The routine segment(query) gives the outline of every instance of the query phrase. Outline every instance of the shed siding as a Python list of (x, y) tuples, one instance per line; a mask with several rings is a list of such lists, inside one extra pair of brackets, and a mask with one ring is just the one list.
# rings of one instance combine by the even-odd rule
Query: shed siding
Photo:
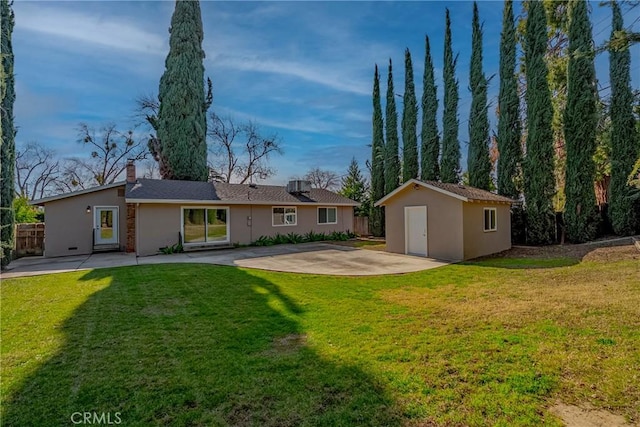
[[(464, 258), (465, 260), (500, 252), (511, 248), (511, 227), (510, 206), (503, 204), (496, 204), (475, 202), (477, 203), (464, 203), (463, 211), (464, 219)], [(492, 232), (484, 232), (484, 208), (496, 208), (496, 220), (497, 230)]]
[[(118, 196), (118, 189), (123, 189), (125, 186), (121, 186), (66, 198), (45, 203), (45, 257), (53, 257), (86, 254), (90, 254), (93, 249), (94, 206), (119, 206), (119, 243), (122, 250), (126, 242), (126, 205), (124, 196)], [(86, 212), (87, 205), (91, 207), (91, 213)]]
[(463, 211), (462, 207), (463, 201), (434, 191), (423, 187), (414, 188), (408, 187), (391, 198), (385, 208), (386, 242), (386, 251), (405, 254), (405, 231), (404, 208), (408, 206), (427, 206), (427, 223), (428, 257), (446, 260), (463, 260)]

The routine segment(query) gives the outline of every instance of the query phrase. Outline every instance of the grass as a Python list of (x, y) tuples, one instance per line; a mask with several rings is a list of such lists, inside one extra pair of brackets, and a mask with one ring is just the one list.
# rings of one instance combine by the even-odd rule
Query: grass
[(640, 268), (636, 261), (578, 262), (565, 259), (531, 260), (495, 259), (403, 275), (355, 278), (299, 275), (204, 265), (157, 265), (95, 270), (2, 281), (2, 426), (69, 424), (74, 411), (120, 412), (123, 425), (233, 425), (282, 426), (305, 425), (347, 426), (354, 425), (562, 425), (546, 408), (559, 401), (568, 404), (588, 404), (624, 415), (631, 423), (640, 421)]

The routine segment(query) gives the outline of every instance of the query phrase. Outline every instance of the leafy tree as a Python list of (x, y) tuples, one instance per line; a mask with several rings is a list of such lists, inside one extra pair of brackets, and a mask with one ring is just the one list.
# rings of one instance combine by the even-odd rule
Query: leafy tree
[(385, 144), (383, 134), (383, 119), (381, 105), (378, 68), (376, 64), (375, 69), (373, 87), (373, 116), (372, 121), (373, 127), (372, 138), (371, 173), (371, 200), (370, 223), (371, 233), (375, 236), (384, 236), (384, 212), (382, 207), (374, 207), (372, 203), (381, 199), (385, 194), (384, 164), (385, 156)]
[(393, 82), (392, 62), (390, 58), (389, 63), (388, 80), (386, 100), (386, 137), (385, 154), (384, 169), (385, 195), (398, 188), (400, 175), (399, 148), (397, 128), (397, 115)]
[(596, 131), (598, 120), (596, 105), (597, 98), (595, 69), (593, 61), (593, 45), (591, 25), (589, 21), (586, 0), (577, 0), (572, 3), (571, 20), (569, 31), (569, 51), (567, 103), (565, 111), (564, 128), (567, 157), (565, 186), (566, 200), (564, 218), (568, 238), (576, 243), (594, 239), (597, 229), (597, 218), (595, 214), (595, 199), (594, 184), (595, 167), (593, 159), (596, 146)]
[(482, 69), (482, 30), (479, 20), (477, 2), (474, 2), (472, 24), (472, 51), (470, 69), (470, 88), (472, 95), (471, 108), (469, 118), (469, 135), (468, 168), (470, 185), (482, 189), (489, 190), (491, 182), (491, 165), (489, 155), (489, 125), (487, 113), (487, 80)]
[(519, 113), (518, 80), (515, 73), (516, 61), (516, 34), (514, 22), (513, 7), (512, 1), (506, 0), (504, 4), (503, 19), (500, 47), (500, 68), (499, 72), (500, 84), (498, 103), (498, 129), (497, 140), (499, 155), (497, 171), (498, 194), (518, 200), (520, 193), (517, 183), (522, 154), (521, 149), (521, 131)]
[(245, 183), (268, 179), (276, 173), (275, 169), (269, 165), (270, 156), (283, 152), (277, 135), (262, 136), (259, 126), (252, 122), (238, 123), (231, 117), (223, 118), (212, 112), (211, 117), (211, 128), (207, 131), (211, 141), (210, 150), (213, 156), (210, 179), (215, 179), (215, 181)]
[(19, 196), (14, 199), (13, 203), (13, 207), (15, 218), (15, 222), (19, 224), (22, 223), (32, 223), (41, 222), (41, 217), (40, 213), (36, 207), (29, 204), (29, 199), (23, 196)]
[[(637, 219), (631, 198), (632, 188), (627, 184), (627, 179), (639, 154), (639, 142), (635, 127), (635, 120), (633, 114), (633, 96), (630, 86), (630, 55), (628, 47), (624, 49), (610, 50), (611, 109), (611, 175), (609, 213), (614, 232), (619, 235), (632, 235), (637, 227)], [(613, 13), (612, 30), (612, 38), (623, 29), (623, 20), (619, 5), (615, 0), (612, 4)]]
[(440, 143), (437, 124), (437, 114), (438, 104), (437, 91), (434, 74), (434, 68), (431, 55), (429, 37), (425, 35), (425, 61), (423, 81), (422, 112), (421, 153), (421, 180), (439, 180), (439, 161)]
[(361, 205), (355, 208), (355, 216), (367, 216), (371, 206), (369, 187), (359, 168), (358, 163), (354, 157), (351, 161), (346, 174), (342, 179), (342, 185), (339, 193), (343, 196), (359, 202)]
[(1, 243), (0, 264), (3, 268), (11, 261), (14, 239), (14, 214), (13, 207), (14, 193), (15, 141), (15, 132), (13, 111), (15, 98), (14, 57), (12, 47), (12, 35), (14, 24), (14, 14), (7, 0), (0, 0), (0, 132), (0, 229)]
[(443, 139), (442, 154), (440, 169), (440, 175), (442, 182), (451, 183), (458, 183), (460, 178), (460, 147), (458, 139), (458, 103), (459, 99), (458, 90), (458, 83), (455, 77), (455, 68), (458, 58), (453, 56), (451, 41), (451, 25), (448, 7), (446, 10), (446, 20), (444, 46), (444, 67), (443, 71), (444, 85)]
[(156, 123), (158, 146), (151, 146), (153, 156), (161, 159), (164, 166), (163, 178), (183, 180), (206, 181), (208, 177), (206, 135), (207, 130), (206, 113), (212, 101), (210, 80), (208, 93), (205, 99), (203, 62), (205, 54), (202, 48), (203, 32), (199, 0), (177, 1), (172, 18), (170, 32), (170, 48), (165, 64), (165, 71), (160, 81), (158, 98), (160, 103)]
[(546, 20), (543, 5), (535, 0), (529, 3), (529, 13), (526, 25), (526, 40), (525, 51), (527, 90), (526, 96), (527, 112), (527, 134), (526, 157), (523, 164), (527, 225), (527, 242), (534, 244), (548, 244), (553, 242), (555, 233), (555, 224), (552, 200), (554, 193), (553, 154), (553, 135), (552, 126), (553, 111), (547, 76), (547, 66), (545, 62), (547, 43)]
[(418, 113), (413, 74), (411, 55), (408, 47), (405, 51), (405, 89), (403, 99), (402, 133), (403, 145), (403, 166), (402, 168), (403, 182), (418, 177), (419, 171), (419, 165), (417, 139), (416, 129), (417, 125), (417, 115)]

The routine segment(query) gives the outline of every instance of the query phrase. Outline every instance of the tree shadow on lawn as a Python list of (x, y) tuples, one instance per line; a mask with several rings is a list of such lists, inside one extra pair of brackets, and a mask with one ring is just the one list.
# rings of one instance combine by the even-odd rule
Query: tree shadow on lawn
[(3, 425), (71, 425), (71, 415), (76, 412), (109, 413), (112, 421), (117, 411), (123, 425), (254, 425), (267, 426), (308, 425), (399, 425), (396, 406), (379, 383), (359, 369), (321, 358), (306, 343), (306, 337), (299, 321), (302, 309), (274, 284), (237, 268), (202, 265), (161, 265), (92, 270), (80, 279), (86, 281), (110, 279), (110, 285), (88, 297), (62, 325), (67, 340), (59, 351), (9, 393), (4, 403)]

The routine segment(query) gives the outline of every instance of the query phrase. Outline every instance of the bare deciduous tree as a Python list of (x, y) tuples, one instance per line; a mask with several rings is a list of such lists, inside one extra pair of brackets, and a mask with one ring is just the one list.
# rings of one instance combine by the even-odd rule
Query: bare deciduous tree
[(332, 171), (320, 169), (319, 167), (314, 167), (307, 172), (303, 177), (303, 179), (311, 182), (312, 187), (316, 188), (329, 190), (334, 191), (339, 188), (340, 184), (340, 176), (336, 173)]
[(55, 151), (46, 147), (38, 142), (29, 142), (16, 150), (15, 184), (18, 195), (31, 200), (48, 196), (57, 190), (57, 184), (61, 176), (62, 172), (60, 161), (56, 158)]
[(68, 159), (63, 174), (66, 182), (76, 188), (95, 185), (105, 185), (115, 182), (121, 175), (125, 169), (127, 160), (131, 159), (137, 161), (145, 159), (148, 152), (143, 142), (134, 140), (133, 131), (123, 133), (118, 131), (115, 124), (109, 124), (102, 127), (98, 134), (85, 123), (80, 123), (78, 130), (78, 142), (91, 149), (90, 158), (86, 159), (76, 157)]
[(254, 182), (266, 179), (274, 175), (276, 170), (269, 166), (270, 155), (283, 153), (277, 135), (263, 136), (257, 124), (250, 122), (238, 124), (230, 117), (223, 118), (213, 113), (210, 116), (210, 127), (207, 133), (210, 139), (209, 150), (213, 157), (210, 163), (211, 174), (210, 178), (214, 180), (239, 183)]

